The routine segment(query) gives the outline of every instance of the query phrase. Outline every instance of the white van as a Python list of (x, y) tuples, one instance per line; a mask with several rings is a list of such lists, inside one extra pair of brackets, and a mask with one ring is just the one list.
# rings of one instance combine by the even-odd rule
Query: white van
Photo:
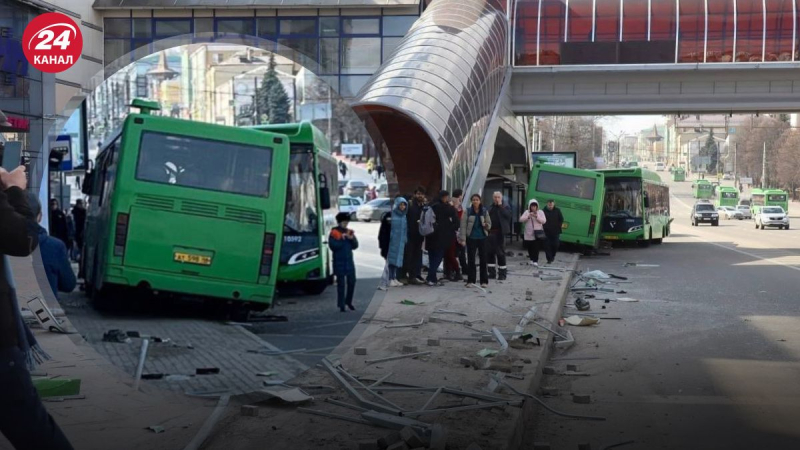
[(658, 171), (664, 171), (665, 169), (665, 164), (662, 162), (657, 162), (655, 165), (655, 170)]

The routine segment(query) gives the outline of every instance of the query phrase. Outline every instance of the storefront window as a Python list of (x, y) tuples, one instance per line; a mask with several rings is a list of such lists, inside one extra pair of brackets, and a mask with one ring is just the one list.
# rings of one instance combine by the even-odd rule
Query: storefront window
[(217, 34), (231, 34), (254, 35), (254, 24), (252, 19), (217, 19)]
[(383, 39), (383, 61), (386, 61), (391, 55), (404, 38), (402, 37), (388, 37)]
[(324, 38), (320, 40), (320, 73), (338, 73), (339, 65), (339, 50), (340, 40), (337, 38)]
[(131, 38), (131, 20), (127, 18), (106, 18), (104, 21), (104, 34), (105, 38)]
[(342, 97), (351, 98), (355, 96), (358, 92), (366, 83), (370, 77), (368, 76), (341, 76), (341, 88), (339, 93)]
[[(148, 18), (134, 18), (133, 21), (133, 38), (152, 38), (152, 20)], [(108, 33), (105, 34), (108, 35)]]
[(194, 18), (194, 35), (197, 36), (211, 37), (209, 34), (214, 32), (214, 27), (213, 18)]
[(177, 36), (191, 33), (191, 19), (156, 19), (155, 26), (155, 35), (162, 38), (166, 37)]
[(339, 36), (340, 17), (321, 17), (319, 22), (320, 24), (320, 36)]
[(385, 16), (383, 19), (383, 36), (404, 36), (419, 17), (414, 16)]
[(280, 21), (280, 34), (284, 36), (297, 35), (316, 35), (316, 19), (284, 19)]
[(347, 38), (342, 40), (342, 62), (341, 73), (346, 74), (371, 74), (379, 68), (381, 63), (380, 49), (381, 43), (381, 38)]
[(380, 33), (380, 20), (376, 18), (346, 18), (342, 20), (343, 34), (349, 35), (353, 35), (376, 34)]
[(131, 41), (127, 39), (105, 39), (104, 44), (104, 61), (106, 65), (111, 64), (119, 58), (131, 52)]
[(258, 18), (256, 21), (257, 26), (257, 30), (258, 36), (264, 36), (269, 37), (273, 36), (277, 34), (277, 19), (273, 18)]

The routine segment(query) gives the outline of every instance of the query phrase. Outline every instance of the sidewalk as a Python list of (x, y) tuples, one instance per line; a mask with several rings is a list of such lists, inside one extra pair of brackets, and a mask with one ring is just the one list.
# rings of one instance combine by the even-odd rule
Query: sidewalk
[[(192, 397), (177, 393), (182, 390), (218, 390), (225, 386), (232, 386), (231, 394), (258, 389), (262, 381), (255, 376), (255, 371), (274, 370), (285, 376), (298, 374), (305, 366), (292, 366), (292, 359), (285, 356), (271, 357), (254, 354), (243, 355), (248, 349), (263, 348), (263, 341), (240, 327), (211, 323), (201, 326), (194, 322), (195, 330), (186, 329), (186, 335), (192, 334), (194, 350), (173, 347), (168, 343), (152, 343), (145, 366), (145, 372), (194, 373), (195, 368), (213, 366), (221, 367), (220, 375), (196, 377), (180, 382), (142, 380), (139, 392), (133, 390), (133, 377), (141, 343), (139, 339), (132, 339), (132, 344), (102, 343), (103, 353), (99, 353), (78, 334), (58, 334), (45, 331), (38, 327), (32, 328), (38, 341), (53, 359), (36, 369), (50, 377), (80, 379), (83, 398), (44, 403), (77, 450), (134, 449), (171, 450), (185, 448), (199, 432), (216, 407), (218, 399)], [(35, 296), (45, 299), (36, 280), (31, 258), (12, 258), (12, 266), (22, 308), (25, 300)], [(96, 313), (89, 305), (72, 305), (77, 330), (92, 340), (100, 340), (104, 331), (94, 323)], [(165, 321), (154, 320), (151, 329), (139, 332), (175, 339), (174, 343), (182, 343), (186, 336), (164, 336)], [(204, 347), (204, 343), (223, 341), (229, 346), (238, 346), (238, 353), (232, 351), (225, 357)], [(163, 427), (165, 432), (156, 433), (146, 428), (155, 425)], [(10, 445), (0, 435), (0, 449), (11, 449)], [(75, 329), (67, 319), (63, 325), (68, 329)], [(119, 328), (126, 329), (124, 319), (119, 319)], [(51, 300), (50, 309), (61, 306)]]
[[(541, 346), (524, 345), (520, 340), (510, 341), (510, 348), (492, 358), (482, 358), (476, 353), (484, 349), (500, 350), (497, 340), (482, 342), (472, 334), (490, 332), (494, 326), (502, 332), (513, 332), (521, 322), (521, 316), (535, 307), (540, 323), (555, 322), (566, 298), (570, 272), (541, 271), (546, 275), (555, 276), (555, 280), (541, 280), (531, 267), (519, 265), (523, 257), (509, 258), (509, 281), (501, 283), (492, 281), (487, 291), (465, 288), (463, 283), (450, 283), (438, 288), (410, 286), (377, 292), (362, 321), (328, 359), (340, 362), (347, 372), (367, 385), (381, 379), (384, 385), (411, 385), (438, 388), (444, 386), (477, 395), (500, 398), (505, 402), (494, 407), (440, 413), (411, 414), (401, 419), (396, 413), (390, 421), (416, 419), (424, 429), (434, 423), (445, 428), (448, 449), (463, 449), (475, 442), (482, 450), (518, 448), (532, 411), (531, 402), (503, 387), (487, 392), (493, 374), (497, 374), (520, 392), (535, 393), (543, 364), (549, 356), (551, 334), (530, 323), (521, 329), (541, 339)], [(319, 365), (286, 384), (304, 386), (314, 402), (301, 405), (310, 409), (349, 417), (359, 423), (315, 415), (271, 402), (263, 402), (259, 417), (242, 417), (237, 408), (230, 408), (205, 447), (209, 449), (261, 449), (267, 441), (272, 448), (313, 449), (359, 448), (356, 443), (363, 442), (366, 449), (392, 430), (363, 422), (358, 411), (331, 404), (328, 399), (356, 405), (357, 401), (325, 370)], [(431, 396), (431, 392), (392, 391), (384, 387), (375, 389), (386, 398), (382, 406), (393, 404), (407, 411), (419, 410)], [(476, 399), (441, 392), (425, 409), (476, 405)], [(575, 268), (578, 256), (561, 254), (553, 267)], [(405, 353), (431, 352), (418, 357), (371, 363), (366, 360), (400, 356)], [(462, 358), (468, 358), (481, 369), (466, 367)], [(367, 355), (354, 355), (355, 348), (364, 348)], [(399, 324), (421, 324), (417, 327), (391, 327)], [(464, 315), (440, 313), (436, 310), (457, 311)], [(362, 388), (360, 392), (371, 401), (377, 401)], [(532, 290), (532, 301), (526, 300), (526, 290)], [(429, 345), (428, 339), (438, 339), (438, 345)], [(416, 305), (401, 304), (402, 300), (412, 300)], [(466, 320), (473, 322), (470, 328), (461, 322)]]

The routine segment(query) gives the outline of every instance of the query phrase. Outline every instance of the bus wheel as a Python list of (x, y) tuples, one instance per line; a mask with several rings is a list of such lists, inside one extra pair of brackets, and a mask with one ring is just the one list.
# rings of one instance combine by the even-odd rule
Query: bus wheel
[(657, 239), (653, 239), (652, 242), (655, 245), (659, 245), (663, 243), (663, 238), (659, 238)]
[(320, 281), (307, 282), (302, 284), (302, 289), (306, 294), (311, 295), (319, 295), (323, 293), (329, 284), (327, 280), (318, 280)]

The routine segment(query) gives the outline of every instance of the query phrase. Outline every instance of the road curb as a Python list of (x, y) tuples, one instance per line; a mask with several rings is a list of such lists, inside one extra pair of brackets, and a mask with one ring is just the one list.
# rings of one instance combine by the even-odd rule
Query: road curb
[[(531, 423), (535, 414), (537, 402), (527, 397), (523, 402), (521, 413), (517, 415), (516, 423), (507, 445), (506, 449), (523, 449), (523, 440), (527, 428), (526, 424)], [(553, 347), (553, 333), (548, 333), (542, 345), (542, 350), (534, 361), (534, 371), (526, 392), (536, 396), (543, 376), (542, 370), (550, 357)], [(566, 276), (561, 282), (551, 307), (547, 310), (545, 319), (554, 324), (556, 323), (564, 307), (568, 294), (573, 272), (565, 272)], [(572, 254), (572, 261), (567, 263), (567, 268), (572, 270), (576, 269), (579, 261), (579, 254)]]

